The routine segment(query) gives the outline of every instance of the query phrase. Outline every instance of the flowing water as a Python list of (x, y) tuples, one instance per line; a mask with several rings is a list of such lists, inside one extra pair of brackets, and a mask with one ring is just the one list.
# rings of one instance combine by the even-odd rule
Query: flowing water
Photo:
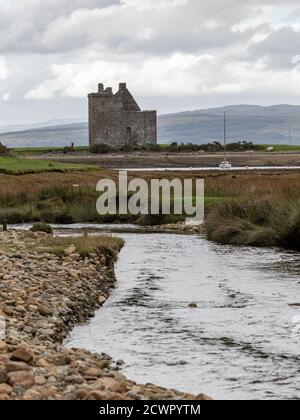
[[(75, 327), (67, 341), (68, 346), (85, 348), (92, 351), (109, 353), (114, 359), (122, 359), (126, 362), (122, 372), (137, 382), (148, 382), (195, 393), (203, 392), (215, 398), (224, 399), (300, 399), (300, 332), (298, 333), (300, 321), (300, 307), (290, 305), (300, 302), (300, 254), (273, 249), (242, 248), (216, 245), (198, 236), (190, 236), (163, 234), (128, 233), (120, 235), (127, 241), (116, 266), (117, 286), (108, 301), (85, 326)], [(187, 306), (195, 302), (199, 307), (192, 309)]]

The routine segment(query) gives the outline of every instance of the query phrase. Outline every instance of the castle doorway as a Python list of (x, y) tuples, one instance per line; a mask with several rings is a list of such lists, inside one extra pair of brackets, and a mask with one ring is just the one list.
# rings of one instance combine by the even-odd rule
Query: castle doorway
[(132, 144), (133, 138), (133, 134), (132, 136), (133, 132), (132, 127), (127, 127), (126, 132), (126, 143), (128, 144)]

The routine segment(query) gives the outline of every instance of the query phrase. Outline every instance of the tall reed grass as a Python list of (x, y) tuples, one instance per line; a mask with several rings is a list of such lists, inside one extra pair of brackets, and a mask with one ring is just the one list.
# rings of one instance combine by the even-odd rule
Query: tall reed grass
[(223, 244), (243, 245), (254, 246), (280, 246), (288, 248), (300, 249), (300, 199), (288, 199), (284, 201), (268, 197), (270, 198), (259, 198), (242, 203), (233, 200), (216, 205), (211, 211), (206, 220), (206, 227), (208, 239)]

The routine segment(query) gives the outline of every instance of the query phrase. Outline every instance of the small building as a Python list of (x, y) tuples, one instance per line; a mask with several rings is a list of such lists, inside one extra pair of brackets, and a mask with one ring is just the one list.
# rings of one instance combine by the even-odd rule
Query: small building
[(114, 94), (111, 87), (104, 89), (104, 84), (98, 84), (98, 93), (92, 93), (88, 95), (89, 103), (89, 138), (90, 146), (101, 144), (107, 144), (113, 146), (120, 146), (125, 144), (132, 145), (136, 145), (157, 144), (157, 111), (142, 111), (133, 97), (127, 88), (126, 83), (120, 83), (118, 92)]

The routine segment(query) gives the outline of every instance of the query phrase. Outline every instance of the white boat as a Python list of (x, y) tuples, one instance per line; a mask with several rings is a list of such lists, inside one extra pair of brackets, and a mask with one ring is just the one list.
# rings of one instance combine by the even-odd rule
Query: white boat
[(225, 160), (224, 161), (220, 163), (219, 168), (219, 169), (226, 170), (232, 169), (232, 165), (229, 161)]
[(226, 124), (226, 112), (224, 112), (224, 160), (220, 163), (219, 168), (221, 170), (230, 170), (232, 169), (232, 165), (227, 159), (227, 141)]

